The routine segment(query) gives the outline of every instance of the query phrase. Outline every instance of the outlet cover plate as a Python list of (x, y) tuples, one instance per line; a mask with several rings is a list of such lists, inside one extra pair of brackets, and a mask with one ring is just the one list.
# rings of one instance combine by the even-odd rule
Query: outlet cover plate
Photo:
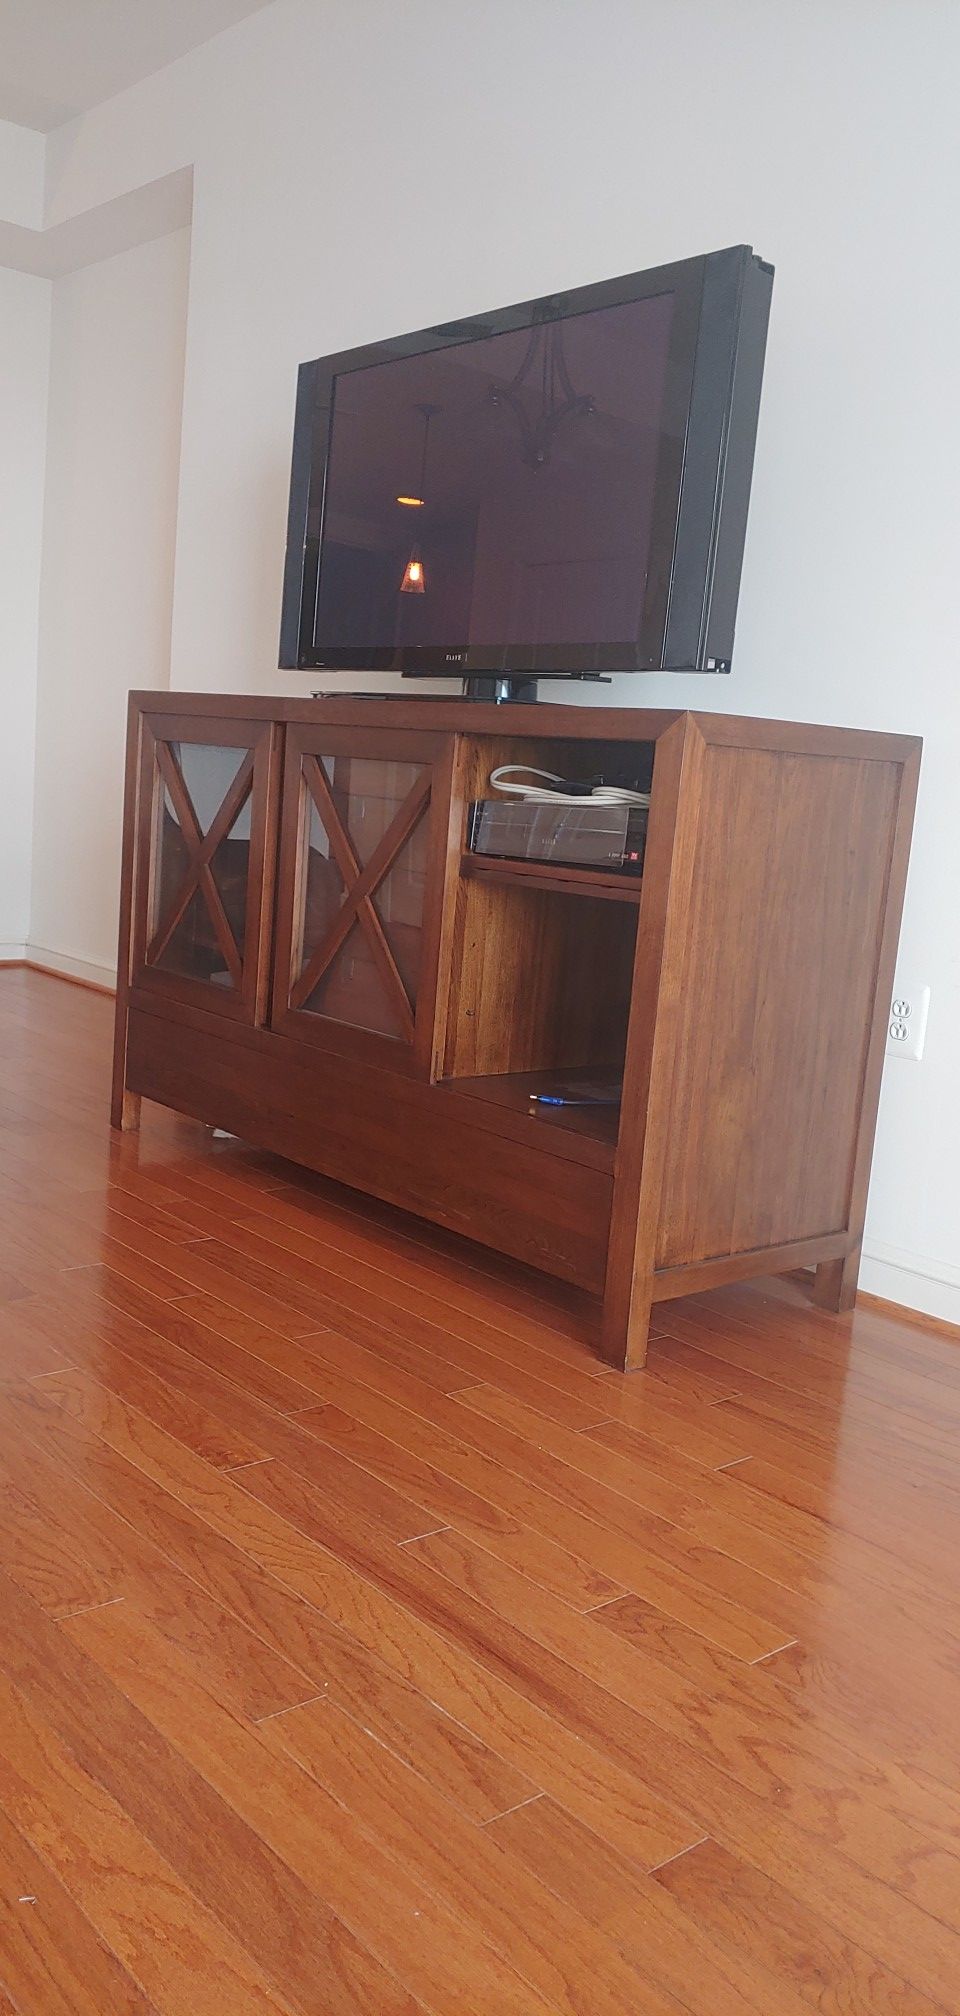
[(894, 988), (888, 1023), (886, 1048), (887, 1054), (915, 1061), (922, 1060), (927, 1025), (930, 997), (930, 987), (898, 980)]

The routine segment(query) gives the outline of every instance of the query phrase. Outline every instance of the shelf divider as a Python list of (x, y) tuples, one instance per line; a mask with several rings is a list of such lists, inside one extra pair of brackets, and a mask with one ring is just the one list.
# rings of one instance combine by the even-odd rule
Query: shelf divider
[(641, 877), (618, 872), (531, 860), (508, 859), (466, 852), (461, 857), (461, 875), (466, 878), (476, 878), (501, 886), (522, 886), (575, 895), (587, 896), (637, 905), (641, 896)]

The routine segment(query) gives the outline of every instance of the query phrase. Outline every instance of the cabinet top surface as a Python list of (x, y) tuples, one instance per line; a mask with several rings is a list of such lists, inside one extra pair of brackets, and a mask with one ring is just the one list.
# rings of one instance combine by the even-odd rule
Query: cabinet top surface
[(204, 717), (290, 724), (445, 731), (462, 735), (648, 741), (657, 740), (678, 723), (688, 723), (709, 743), (742, 748), (777, 748), (810, 753), (856, 755), (902, 761), (921, 750), (920, 738), (883, 732), (691, 710), (569, 705), (550, 702), (493, 704), (452, 697), (335, 694), (321, 698), (165, 690), (135, 690), (130, 693), (130, 707), (155, 716)]

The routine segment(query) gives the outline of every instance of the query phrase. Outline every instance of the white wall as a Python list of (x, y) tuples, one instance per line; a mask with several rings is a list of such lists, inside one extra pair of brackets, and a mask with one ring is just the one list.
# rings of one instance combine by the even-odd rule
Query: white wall
[[(295, 369), (299, 359), (520, 297), (747, 239), (778, 266), (735, 670), (729, 681), (654, 678), (608, 691), (631, 704), (671, 702), (923, 732), (928, 740), (904, 942), (904, 968), (934, 989), (926, 1060), (888, 1067), (869, 1220), (872, 1261), (864, 1283), (960, 1318), (960, 1201), (954, 1143), (960, 1133), (960, 1056), (951, 1043), (960, 1007), (956, 814), (960, 705), (951, 578), (957, 548), (958, 272), (954, 250), (960, 157), (955, 101), (960, 15), (953, 0), (544, 0), (326, 0), (276, 0), (273, 6), (50, 138), (47, 215), (51, 223), (190, 162), (195, 168), (193, 248), (172, 643), (172, 683), (200, 689), (307, 690), (274, 669)], [(155, 677), (156, 638), (136, 666), (92, 663), (104, 725), (126, 677)], [(52, 918), (50, 853), (38, 866), (38, 911)], [(87, 844), (106, 875), (114, 829)]]
[(43, 134), (7, 120), (0, 120), (0, 219), (16, 228), (38, 229), (43, 220), (46, 148)]
[(168, 677), (189, 243), (189, 231), (179, 231), (54, 281), (37, 730), (33, 894), (29, 956), (93, 978), (108, 978), (115, 967), (126, 693), (131, 685), (166, 686)]
[(22, 958), (28, 932), (41, 550), (50, 327), (50, 282), (0, 268), (0, 959)]

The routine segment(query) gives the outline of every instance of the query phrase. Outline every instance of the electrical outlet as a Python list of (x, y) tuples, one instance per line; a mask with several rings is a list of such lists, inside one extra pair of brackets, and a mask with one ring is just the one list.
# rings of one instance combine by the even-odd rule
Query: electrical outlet
[(922, 1059), (927, 1023), (931, 988), (898, 981), (891, 1003), (886, 1045), (887, 1053), (918, 1062)]

